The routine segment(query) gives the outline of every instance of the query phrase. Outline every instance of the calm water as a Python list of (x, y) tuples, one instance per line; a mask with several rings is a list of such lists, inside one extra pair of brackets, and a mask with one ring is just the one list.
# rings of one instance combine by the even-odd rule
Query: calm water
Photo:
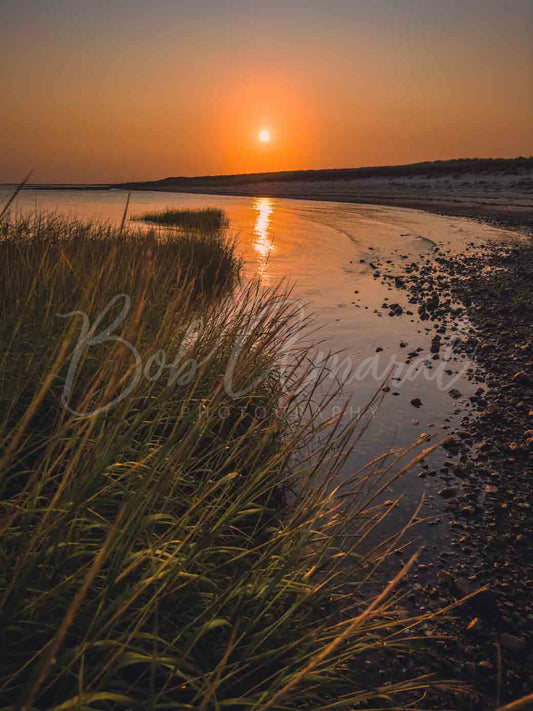
[[(260, 198), (194, 195), (148, 192), (132, 192), (130, 216), (141, 215), (144, 211), (169, 207), (220, 207), (227, 211), (248, 276), (259, 276), (268, 285), (287, 278), (294, 287), (294, 297), (305, 304), (306, 313), (315, 313), (322, 351), (342, 351), (345, 362), (336, 374), (342, 379), (352, 376), (352, 381), (344, 385), (343, 398), (351, 398), (352, 413), (367, 403), (380, 385), (376, 375), (360, 369), (373, 357), (380, 375), (394, 358), (403, 363), (407, 353), (420, 347), (428, 353), (432, 334), (428, 323), (408, 315), (391, 318), (379, 308), (385, 299), (407, 306), (405, 293), (392, 290), (373, 278), (368, 263), (379, 258), (392, 260), (400, 273), (406, 257), (411, 261), (432, 251), (436, 244), (460, 251), (466, 243), (500, 239), (509, 233), (465, 219), (441, 217), (413, 210), (339, 203)], [(389, 394), (377, 412), (350, 462), (351, 470), (388, 448), (412, 444), (421, 432), (443, 433), (459, 406), (434, 380), (427, 380), (434, 370), (421, 367), (419, 376), (395, 388), (399, 395)], [(121, 221), (126, 195), (120, 191), (28, 191), (17, 198), (17, 207), (23, 210), (34, 208), (117, 222)], [(426, 488), (429, 499), (434, 495), (432, 480), (422, 480), (412, 471), (403, 482), (412, 501)], [(467, 398), (477, 388), (461, 376), (453, 385)], [(463, 361), (452, 361), (453, 377), (466, 365)], [(416, 410), (409, 402), (416, 396), (422, 400), (424, 406)], [(342, 404), (339, 399), (331, 404), (331, 414)], [(10, 192), (0, 189), (0, 205)], [(409, 347), (399, 348), (402, 340)], [(384, 349), (376, 355), (377, 346)], [(443, 386), (451, 380), (444, 377)]]

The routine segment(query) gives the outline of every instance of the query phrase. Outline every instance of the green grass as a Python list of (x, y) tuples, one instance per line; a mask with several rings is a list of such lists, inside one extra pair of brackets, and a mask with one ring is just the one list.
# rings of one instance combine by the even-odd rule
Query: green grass
[[(372, 503), (375, 490), (393, 476), (391, 465), (375, 464), (382, 471), (375, 483), (366, 471), (340, 486), (336, 477), (354, 443), (357, 423), (322, 422), (317, 413), (317, 389), (306, 377), (307, 349), (294, 346), (294, 338), (309, 328), (285, 293), (253, 284), (233, 292), (239, 264), (214, 270), (210, 262), (190, 263), (196, 237), (188, 237), (187, 248), (175, 234), (145, 234), (43, 215), (6, 220), (0, 226), (1, 379), (0, 464), (2, 503), (0, 587), (3, 664), (0, 670), (1, 707), (43, 709), (332, 709), (382, 706), (429, 685), (426, 679), (383, 684), (366, 671), (366, 659), (379, 666), (379, 653), (416, 644), (415, 620), (401, 615), (394, 583), (377, 595), (375, 570), (398, 544), (395, 536), (370, 549), (366, 542), (384, 512)], [(104, 312), (95, 332), (102, 342), (80, 343), (81, 326), (92, 327)], [(121, 323), (113, 326), (126, 297), (110, 302), (121, 293), (131, 298), (131, 307)], [(231, 246), (217, 242), (223, 261), (235, 259)], [(279, 357), (290, 346), (289, 365), (283, 374)], [(217, 275), (218, 290), (205, 279), (205, 270)], [(80, 356), (69, 386), (69, 375), (75, 354)], [(128, 344), (143, 358), (141, 378), (137, 359)]]
[(229, 224), (227, 217), (222, 209), (215, 208), (193, 209), (186, 209), (176, 210), (168, 208), (166, 210), (157, 212), (151, 212), (135, 217), (136, 220), (167, 226), (179, 227), (186, 230), (198, 230), (204, 232), (208, 232), (220, 230), (226, 228)]

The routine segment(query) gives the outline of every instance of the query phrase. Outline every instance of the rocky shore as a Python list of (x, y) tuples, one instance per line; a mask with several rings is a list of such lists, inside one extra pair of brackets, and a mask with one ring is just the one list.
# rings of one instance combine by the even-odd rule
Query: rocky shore
[(400, 275), (380, 264), (374, 276), (407, 292), (409, 301), (422, 320), (433, 326), (432, 357), (438, 360), (445, 345), (466, 353), (473, 363), (469, 376), (480, 387), (468, 399), (452, 389), (449, 394), (465, 407), (460, 427), (454, 430), (445, 446), (448, 455), (440, 471), (421, 471), (420, 476), (433, 476), (441, 480), (440, 493), (451, 533), (435, 560), (421, 564), (411, 577), (410, 603), (419, 610), (436, 611), (476, 591), (483, 590), (448, 616), (430, 621), (424, 633), (443, 637), (423, 660), (406, 658), (405, 663), (420, 673), (434, 673), (441, 678), (459, 679), (471, 685), (471, 693), (463, 697), (438, 695), (423, 708), (444, 708), (464, 711), (489, 711), (533, 691), (533, 456), (533, 240), (527, 236), (515, 243), (469, 246), (463, 254), (452, 254), (436, 248), (431, 256), (406, 266)]

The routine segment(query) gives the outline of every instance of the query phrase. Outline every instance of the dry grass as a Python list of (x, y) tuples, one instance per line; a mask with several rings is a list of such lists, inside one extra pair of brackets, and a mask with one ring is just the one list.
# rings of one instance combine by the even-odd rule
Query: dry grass
[(228, 219), (222, 209), (214, 208), (192, 209), (185, 209), (177, 210), (168, 208), (162, 211), (146, 213), (133, 219), (150, 223), (181, 228), (185, 230), (197, 230), (206, 233), (224, 229), (229, 225)]
[[(354, 708), (373, 701), (372, 709), (428, 686), (427, 678), (379, 686), (357, 670), (382, 650), (412, 645), (418, 620), (399, 616), (395, 586), (401, 575), (377, 596), (369, 586), (381, 561), (398, 545), (395, 536), (369, 552), (365, 541), (384, 512), (372, 503), (373, 481), (365, 472), (340, 488), (335, 478), (354, 443), (357, 423), (323, 422), (318, 415), (316, 380), (305, 388), (307, 350), (293, 347), (284, 373), (279, 358), (293, 338), (307, 328), (286, 294), (252, 285), (230, 294), (239, 267), (214, 269), (210, 262), (196, 263), (173, 236), (120, 233), (112, 228), (36, 215), (29, 219), (4, 221), (0, 232), (1, 359), (0, 475), (3, 494), (0, 584), (4, 662), (0, 672), (3, 707), (26, 709), (324, 709)], [(123, 293), (132, 303), (122, 322), (113, 324), (125, 302), (121, 296), (96, 324), (110, 302)], [(205, 270), (217, 274), (218, 289), (206, 288)], [(86, 313), (94, 332), (80, 340)], [(235, 258), (230, 247), (222, 243), (222, 258)], [(382, 466), (381, 483), (394, 475), (390, 468)], [(69, 371), (76, 356), (79, 360), (69, 388)]]

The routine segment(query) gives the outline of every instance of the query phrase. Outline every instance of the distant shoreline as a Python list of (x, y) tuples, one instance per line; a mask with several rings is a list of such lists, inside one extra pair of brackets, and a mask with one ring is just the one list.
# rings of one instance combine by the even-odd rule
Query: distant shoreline
[(147, 190), (241, 196), (316, 200), (417, 209), (434, 213), (484, 219), (506, 226), (533, 228), (533, 158), (519, 158), (509, 159), (464, 159), (418, 163), (405, 165), (250, 174), (227, 176), (208, 176), (193, 178), (171, 177), (156, 181), (124, 183), (114, 186), (129, 190)]
[(338, 169), (192, 177), (170, 177), (161, 180), (111, 184), (68, 184), (28, 185), (27, 189), (46, 190), (81, 190), (85, 191), (108, 190), (143, 191), (247, 197), (264, 197), (375, 205), (422, 210), (432, 213), (480, 219), (511, 228), (524, 227), (533, 230), (533, 158), (515, 158), (511, 159), (466, 159), (402, 165), (347, 169)]
[[(273, 198), (331, 202), (403, 208), (419, 210), (444, 216), (462, 217), (487, 221), (503, 227), (533, 229), (533, 207), (524, 209), (511, 207), (506, 209), (486, 204), (482, 205), (467, 201), (463, 201), (459, 204), (444, 200), (438, 201), (428, 201), (421, 199), (408, 199), (401, 196), (392, 195), (375, 198), (368, 196), (352, 197), (300, 194), (281, 195), (277, 193), (260, 190), (254, 192), (234, 190), (230, 192), (211, 188), (160, 188), (148, 187), (141, 187), (129, 188), (132, 191), (147, 191), (220, 196), (235, 197), (268, 197)], [(114, 190), (127, 192), (128, 188), (117, 188), (113, 186), (66, 186), (62, 187), (50, 186), (29, 186), (25, 189), (49, 191), (72, 190), (91, 192), (103, 190)]]
[(489, 205), (482, 205), (466, 201), (456, 204), (450, 201), (442, 200), (438, 201), (418, 199), (411, 199), (394, 195), (377, 197), (365, 196), (357, 197), (331, 196), (318, 194), (312, 195), (302, 193), (286, 195), (268, 191), (226, 191), (211, 189), (194, 189), (132, 188), (132, 190), (150, 190), (158, 192), (172, 192), (188, 194), (197, 194), (234, 197), (260, 197), (331, 202), (403, 208), (419, 210), (444, 216), (453, 216), (488, 221), (500, 226), (512, 228), (526, 228), (533, 229), (533, 206), (523, 209), (512, 206), (507, 209)]

